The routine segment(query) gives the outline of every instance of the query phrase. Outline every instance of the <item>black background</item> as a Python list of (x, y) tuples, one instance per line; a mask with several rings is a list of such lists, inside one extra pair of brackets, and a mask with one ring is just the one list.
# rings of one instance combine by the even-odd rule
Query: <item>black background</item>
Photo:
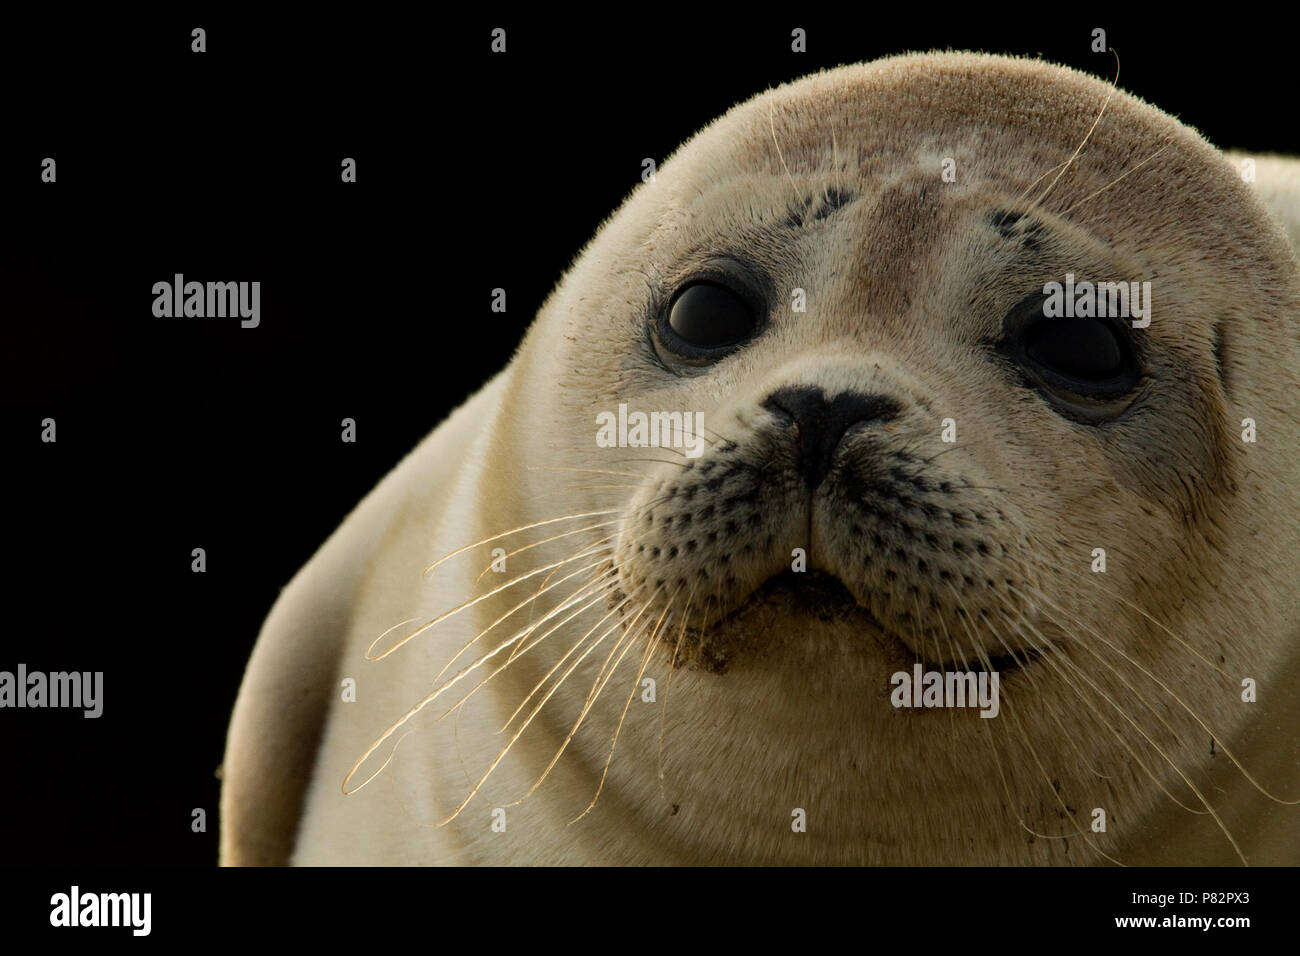
[[(649, 7), (608, 7), (588, 17), (493, 15), (484, 18), (299, 14), (292, 23), (194, 13), (98, 21), (75, 16), (4, 25), (5, 106), (0, 195), (5, 250), (0, 298), (0, 434), (5, 502), (0, 669), (105, 671), (104, 716), (91, 721), (72, 711), (0, 710), (0, 864), (215, 864), (220, 761), (231, 705), (260, 624), (281, 588), (353, 506), (425, 433), (507, 361), (529, 320), (586, 239), (638, 181), (643, 156), (662, 161), (685, 137), (737, 101), (818, 68), (916, 49), (970, 49), (1042, 56), (1110, 79), (1114, 58), (1089, 52), (1090, 29), (1101, 25), (1122, 59), (1120, 85), (1171, 112), (1221, 146), (1300, 154), (1291, 30), (1247, 17), (1169, 23), (1096, 9), (1077, 15), (989, 13), (964, 18), (916, 4), (881, 20), (877, 4), (838, 14), (811, 11), (680, 17)], [(151, 285), (178, 272), (197, 280), (261, 280), (261, 327), (243, 330), (236, 320), (154, 319)], [(489, 30), (508, 29), (508, 54), (489, 53)], [(790, 29), (807, 29), (809, 53), (790, 53)], [(507, 288), (509, 313), (490, 312), (490, 289)], [(207, 29), (207, 53), (190, 53), (191, 27)], [(358, 183), (340, 183), (342, 157), (357, 159)], [(43, 157), (58, 160), (58, 183), (39, 182)], [(40, 443), (40, 420), (57, 419), (58, 443)], [(357, 444), (339, 441), (341, 418), (357, 420)], [(190, 572), (193, 547), (207, 549), (207, 573)], [(192, 809), (207, 810), (207, 833), (191, 832)]]

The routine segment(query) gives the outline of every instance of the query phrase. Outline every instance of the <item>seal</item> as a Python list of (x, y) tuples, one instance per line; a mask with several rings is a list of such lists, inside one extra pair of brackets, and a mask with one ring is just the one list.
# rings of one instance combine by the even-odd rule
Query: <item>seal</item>
[(510, 365), (446, 420), (364, 500), (283, 592), (262, 629), (234, 710), (224, 768), (223, 863), (710, 863), (1031, 864), (1300, 862), (1300, 644), (1299, 269), (1284, 228), (1300, 206), (1294, 162), (1259, 162), (1256, 183), (1191, 129), (1107, 83), (1039, 61), (970, 54), (908, 55), (816, 74), (740, 105), (693, 137), (601, 228), (541, 310)]

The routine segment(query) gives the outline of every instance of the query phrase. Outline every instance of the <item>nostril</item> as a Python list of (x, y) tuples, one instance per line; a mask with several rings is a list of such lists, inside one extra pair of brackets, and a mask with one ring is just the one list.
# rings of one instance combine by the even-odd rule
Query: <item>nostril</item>
[(817, 432), (820, 428), (826, 403), (824, 394), (819, 388), (783, 388), (773, 393), (764, 401), (763, 406), (787, 424), (794, 426), (796, 447), (802, 459), (806, 449), (815, 449), (818, 445)]
[(786, 387), (773, 392), (764, 402), (763, 406), (799, 427), (801, 433), (810, 427), (814, 427), (820, 422), (829, 406), (824, 393), (819, 387)]
[(796, 403), (791, 401), (790, 390), (784, 389), (773, 393), (763, 403), (763, 407), (780, 418), (786, 419), (789, 423), (794, 424), (798, 418), (792, 406)]
[(809, 489), (813, 490), (821, 484), (829, 470), (836, 450), (846, 432), (855, 425), (866, 422), (887, 421), (897, 416), (901, 409), (897, 402), (885, 396), (843, 392), (829, 400), (822, 388), (809, 386), (782, 388), (772, 393), (763, 403), (764, 408), (795, 425), (798, 431), (799, 469)]

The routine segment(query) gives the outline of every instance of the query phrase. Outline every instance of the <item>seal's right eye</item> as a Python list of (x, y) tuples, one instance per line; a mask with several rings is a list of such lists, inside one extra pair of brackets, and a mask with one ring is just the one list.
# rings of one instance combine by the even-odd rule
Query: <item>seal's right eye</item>
[(662, 321), (660, 337), (664, 345), (682, 357), (699, 361), (716, 360), (736, 347), (754, 337), (759, 328), (761, 316), (760, 296), (727, 270), (718, 270), (718, 276), (700, 276), (689, 281), (674, 294)]
[(757, 326), (757, 319), (749, 303), (728, 287), (712, 281), (694, 282), (679, 291), (670, 304), (667, 324), (675, 336), (694, 349), (709, 350), (729, 348), (751, 338)]

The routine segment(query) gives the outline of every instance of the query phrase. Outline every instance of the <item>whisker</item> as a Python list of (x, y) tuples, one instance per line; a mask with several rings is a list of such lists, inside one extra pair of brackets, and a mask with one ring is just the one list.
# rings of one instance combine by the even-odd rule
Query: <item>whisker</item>
[[(460, 649), (434, 677), (435, 681), (441, 678), (456, 660), (478, 641), (498, 625), (526, 605), (532, 605), (545, 592), (559, 586), (569, 579), (594, 568), (603, 568), (608, 562), (607, 558), (570, 573), (553, 584), (536, 592), (524, 601), (502, 615), (464, 644)], [(565, 601), (568, 601), (588, 590), (611, 582), (616, 576), (617, 570), (611, 567), (605, 570), (598, 570), (589, 580), (578, 587)], [(518, 634), (529, 633), (554, 615), (553, 610), (539, 621), (530, 620), (528, 624)], [(561, 607), (566, 606), (561, 602)]]
[(1100, 122), (1116, 90), (1120, 71), (1120, 65), (1117, 51), (1112, 46), (1111, 51), (1115, 55), (1116, 65), (1115, 77), (1099, 112), (1083, 139), (1065, 165), (1044, 191), (1030, 206), (1030, 210), (1038, 207), (1073, 163), (1087, 143)]
[[(559, 689), (571, 673), (582, 663), (582, 659), (586, 657), (589, 653), (602, 644), (607, 637), (622, 625), (622, 621), (617, 621), (603, 632), (595, 639), (579, 659), (575, 661), (570, 667), (551, 687), (546, 694), (529, 715), (523, 726), (526, 726), (541, 709), (553, 693)], [(534, 782), (527, 792), (515, 800), (504, 805), (506, 806), (514, 806), (520, 804), (530, 796), (545, 780), (557, 762), (563, 751), (563, 744), (553, 756), (551, 761), (539, 777)], [(582, 642), (588, 636), (584, 634), (584, 638), (579, 640), (571, 650), (565, 656), (566, 658), (581, 646)], [(576, 724), (570, 735), (570, 739), (578, 728)], [(513, 722), (514, 716), (512, 715), (510, 722)], [(503, 731), (508, 728), (509, 721), (507, 727), (503, 727)], [(578, 722), (581, 723), (581, 715)], [(569, 742), (566, 739), (565, 746)], [(557, 669), (553, 667), (552, 672)], [(531, 699), (532, 694), (528, 695)]]
[[(947, 708), (950, 725), (949, 743), (952, 754), (956, 757), (956, 735), (955, 730), (956, 716), (953, 708)], [(924, 634), (925, 630), (917, 593), (912, 592), (912, 601), (917, 628), (919, 634)], [(935, 661), (937, 665), (942, 665), (943, 655), (937, 632), (934, 636), (935, 652)], [(946, 636), (947, 636), (946, 625), (943, 624), (942, 615), (938, 618)], [(951, 649), (951, 642), (949, 638), (949, 644)]]
[(1013, 208), (1023, 202), (1027, 196), (1037, 184), (1057, 170), (1061, 170), (1069, 164), (1070, 160), (1068, 159), (1058, 164), (1051, 167), (1037, 177), (1022, 190), (1011, 205)]
[[(568, 823), (571, 825), (583, 817), (595, 807), (603, 788), (614, 754), (619, 736), (631, 704), (654, 647), (658, 632), (671, 607), (672, 602), (681, 589), (680, 583), (677, 590), (669, 597), (661, 614), (646, 642), (646, 647), (640, 666), (634, 678), (620, 718), (616, 726), (608, 753), (595, 794), (586, 809)], [(610, 678), (618, 667), (617, 662), (610, 672)], [(634, 642), (629, 642), (629, 650)]]
[(600, 474), (644, 479), (647, 475), (643, 473), (637, 473), (617, 471), (606, 469), (583, 468), (559, 466), (528, 466), (527, 470), (566, 471)]
[[(352, 790), (347, 789), (349, 782), (363, 763), (399, 728), (423, 710), (428, 704), (501, 651), (534, 630), (548, 618), (523, 630), (464, 669), (445, 683), (437, 687), (414, 705), (376, 739), (358, 759), (345, 777), (343, 783), (343, 793), (348, 796), (358, 791), (368, 784), (383, 770), (382, 766)], [(559, 613), (568, 607), (562, 602), (552, 614)], [(450, 662), (439, 673), (440, 677), (450, 666)]]
[(599, 484), (577, 485), (567, 485), (557, 488), (550, 492), (542, 492), (539, 496), (540, 498), (549, 494), (559, 494), (577, 490), (602, 490), (636, 488), (644, 487), (642, 483), (623, 483), (619, 484)]
[(739, 442), (731, 437), (706, 426), (701, 425), (701, 428), (713, 435), (716, 440), (731, 446), (738, 446)]
[(646, 585), (642, 584), (634, 591), (608, 612), (580, 638), (573, 645), (551, 668), (537, 683), (534, 687), (524, 698), (501, 727), (495, 734), (499, 735), (509, 729), (515, 719), (541, 688), (590, 635), (612, 616), (622, 610)]
[[(469, 793), (450, 815), (436, 825), (443, 826), (455, 819), (479, 791), (483, 785), (544, 706), (549, 699), (564, 682), (562, 678), (548, 692), (503, 748)], [(545, 778), (571, 739), (586, 712), (585, 708), (583, 713), (547, 769), (522, 800), (528, 796)], [(574, 663), (566, 673), (566, 678), (600, 642), (594, 642)]]
[(1112, 187), (1132, 173), (1156, 158), (1161, 153), (1173, 143), (1167, 142), (1145, 159), (1136, 164), (1102, 187), (1070, 206), (1060, 214), (1063, 218), (1080, 205), (1094, 198)]
[[(1015, 718), (1016, 728), (1022, 742), (1029, 751), (1048, 791), (1056, 801), (1062, 813), (1062, 817), (1073, 825), (1077, 835), (1084, 839), (1097, 853), (1118, 865), (1123, 865), (1096, 846), (1092, 835), (1083, 830), (1075, 823), (1068, 807), (1052, 783), (1051, 778), (1018, 715), (1018, 711), (1009, 695), (1002, 693), (1002, 707)], [(992, 663), (980, 642), (975, 636), (968, 621), (969, 614), (959, 618), (966, 629), (974, 651), (979, 658), (986, 671), (993, 671)], [(1055, 835), (1042, 833), (1029, 826), (1017, 811), (1016, 815), (1023, 829), (1037, 837), (1055, 839)], [(960, 598), (953, 585), (948, 585), (960, 605)], [(1014, 807), (1013, 803), (1008, 805)]]
[(671, 658), (668, 679), (666, 683), (663, 701), (660, 708), (660, 722), (657, 746), (657, 776), (662, 797), (667, 800), (664, 784), (663, 755), (663, 747), (668, 700), (680, 650), (685, 637), (691, 604), (699, 583), (698, 578), (692, 586), (682, 618), (678, 639)]
[[(1178, 764), (1164, 752), (1135, 721), (1103, 692), (1096, 688), (1092, 681), (1080, 671), (1080, 676), (1091, 685), (1133, 726), (1174, 770), (1204, 806), (1231, 844), (1244, 865), (1250, 865), (1229, 829), (1205, 796)], [(1141, 668), (1142, 667), (1130, 658), (1130, 662)], [(1177, 700), (1177, 696), (1169, 693)]]
[(562, 521), (591, 517), (612, 515), (621, 513), (619, 508), (606, 510), (566, 515), (520, 526), (494, 535), (456, 549), (440, 558), (425, 568), (421, 574), (425, 575), (449, 559), (474, 548), (513, 534)]
[[(1286, 800), (1276, 796), (1256, 780), (1254, 776), (1243, 766), (1223, 740), (1221, 740), (1195, 710), (1188, 705), (1172, 688), (1144, 666), (1085, 623), (1079, 622), (1101, 641), (1125, 658), (1134, 666), (1164, 690), (1172, 700), (1179, 704), (1215, 742), (1237, 768), (1261, 795), (1281, 805), (1292, 806), (1300, 804), (1300, 800)], [(1056, 607), (1054, 603), (1035, 588), (1034, 590), (1039, 600)], [(1153, 623), (1168, 631), (1164, 626), (1151, 619)], [(1133, 608), (1146, 616), (1139, 608)]]
[[(590, 709), (598, 693), (594, 682), (593, 688), (573, 726), (543, 772), (529, 789), (517, 802), (521, 802), (531, 795), (548, 776), (577, 732)], [(662, 588), (662, 584), (641, 607), (627, 626), (627, 630), (630, 635), (629, 644), (635, 637), (634, 631), (636, 624)], [(598, 672), (596, 680), (599, 681), (606, 665), (623, 643), (622, 638), (615, 644)], [(561, 685), (581, 662), (582, 658), (578, 659), (548, 693), (547, 698)], [(583, 658), (610, 634), (621, 622), (616, 622), (614, 626), (605, 632), (599, 641), (594, 644), (584, 653)], [(538, 709), (546, 702), (544, 697)]]
[[(520, 649), (518, 654), (513, 654), (503, 663), (489, 674), (435, 720), (439, 722), (466, 702), (481, 688), (493, 678), (509, 667), (531, 649), (539, 645), (561, 627), (607, 598), (614, 579), (612, 573), (596, 585), (593, 590), (585, 589), (577, 601), (586, 601), (572, 613), (553, 625), (540, 635), (527, 642), (513, 637), (510, 642)], [(566, 610), (574, 604), (565, 602), (556, 610)], [(524, 637), (530, 631), (525, 631), (516, 637)], [(544, 618), (534, 628), (546, 622)], [(471, 666), (476, 668), (481, 661)]]
[(783, 155), (776, 137), (774, 121), (774, 107), (769, 103), (769, 127), (772, 139), (780, 162), (786, 173), (792, 188), (796, 202), (800, 199), (799, 191)]
[[(1097, 720), (1101, 722), (1158, 789), (1182, 809), (1190, 813), (1204, 815), (1207, 811), (1188, 806), (1172, 793), (1129, 743), (1116, 727), (1107, 720), (1096, 706), (1067, 675), (1071, 670), (1083, 680), (1113, 709), (1137, 728), (1154, 750), (1165, 760), (1172, 763), (1172, 759), (1144, 732), (1119, 704), (1090, 679), (1084, 670), (1062, 655), (1049, 653), (1022, 630), (1017, 622), (1007, 615), (1003, 614), (1008, 624), (1032, 644), (1043, 662), (1057, 671), (1080, 700), (1090, 709)], [(1162, 717), (1142, 701), (1134, 688), (1125, 681), (1125, 685), (1137, 695), (1140, 702), (1160, 720), (1171, 733), (1176, 733)], [(1027, 620), (1026, 625), (1050, 647), (1050, 642)], [(1107, 661), (1101, 660), (1122, 680), (1122, 676)], [(1074, 739), (1061, 727), (1062, 733), (1066, 735), (1066, 739)]]
[(1177, 634), (1140, 607), (1127, 600), (1120, 594), (1108, 588), (1098, 580), (1092, 584), (1114, 599), (1119, 601), (1132, 610), (1137, 612), (1205, 664), (1229, 681), (1235, 683), (1236, 678), (1227, 672), (1214, 661), (1206, 656), (1189, 644)]
[[(476, 578), (474, 583), (478, 584), (485, 575), (490, 572), (497, 560), (507, 561), (511, 558), (526, 551), (562, 538), (606, 527), (618, 525), (621, 519), (587, 526), (547, 538), (524, 546), (507, 553), (499, 559), (493, 559)], [(607, 542), (617, 535), (602, 539), (595, 544)]]
[[(365, 659), (369, 661), (382, 660), (416, 637), (445, 620), (519, 583), (545, 571), (551, 570), (596, 552), (590, 549), (576, 553), (571, 557), (533, 570), (519, 576), (477, 597), (471, 599), (429, 620), (381, 654), (372, 657), (372, 652), (377, 643), (382, 639), (382, 635), (370, 644), (365, 653)], [(516, 606), (507, 616), (532, 601), (543, 592), (539, 591), (529, 599)], [(600, 565), (609, 559), (603, 559), (578, 570), (575, 574)]]
[(640, 462), (667, 465), (671, 465), (684, 468), (686, 467), (685, 463), (674, 461), (670, 459), (652, 458), (625, 458), (621, 457), (617, 459), (620, 463), (625, 462)]

